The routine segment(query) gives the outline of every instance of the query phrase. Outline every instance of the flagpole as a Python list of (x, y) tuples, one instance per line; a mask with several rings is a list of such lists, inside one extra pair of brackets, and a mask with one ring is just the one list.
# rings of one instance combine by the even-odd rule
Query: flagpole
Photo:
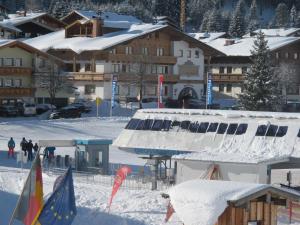
[(21, 198), (23, 191), (24, 193), (25, 185), (28, 181), (30, 176), (29, 177), (31, 170), (32, 170), (36, 160), (37, 160), (37, 155), (38, 157), (40, 150), (40, 146), (39, 149), (35, 157), (34, 161), (33, 161), (29, 172), (26, 180), (23, 186), (23, 188), (18, 199), (16, 206), (10, 219), (9, 225), (12, 225), (13, 224), (14, 216), (16, 212), (17, 206), (19, 205)]

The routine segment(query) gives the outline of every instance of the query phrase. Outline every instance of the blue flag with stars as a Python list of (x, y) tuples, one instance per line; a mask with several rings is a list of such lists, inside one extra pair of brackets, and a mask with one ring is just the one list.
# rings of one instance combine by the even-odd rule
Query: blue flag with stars
[(75, 201), (74, 187), (73, 184), (72, 171), (70, 166), (66, 173), (61, 177), (57, 179), (54, 186), (54, 190), (52, 194), (44, 206), (38, 218), (37, 224), (44, 225), (71, 225), (77, 213)]

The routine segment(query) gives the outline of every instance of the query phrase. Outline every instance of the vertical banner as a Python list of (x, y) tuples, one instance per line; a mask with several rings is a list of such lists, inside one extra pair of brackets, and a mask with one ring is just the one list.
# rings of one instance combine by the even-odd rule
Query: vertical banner
[(111, 108), (110, 113), (111, 115), (109, 116), (112, 116), (112, 111), (115, 105), (115, 98), (117, 86), (117, 75), (113, 75), (112, 78), (112, 87), (111, 102)]
[(164, 79), (163, 75), (159, 75), (158, 78), (158, 108), (163, 108), (163, 83)]
[(206, 104), (207, 106), (212, 104), (213, 100), (212, 91), (213, 83), (212, 79), (212, 75), (209, 71), (207, 74), (207, 95)]
[(127, 166), (123, 166), (118, 170), (116, 175), (115, 178), (113, 187), (111, 195), (109, 202), (108, 209), (109, 212), (110, 208), (110, 207), (112, 203), (113, 198), (117, 192), (119, 188), (123, 182), (126, 178), (128, 174), (132, 172), (131, 168)]

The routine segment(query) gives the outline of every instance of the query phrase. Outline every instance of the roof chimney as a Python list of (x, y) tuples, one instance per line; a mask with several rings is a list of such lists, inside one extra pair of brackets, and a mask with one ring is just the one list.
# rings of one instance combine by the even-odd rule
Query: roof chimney
[(103, 34), (103, 29), (102, 31), (103, 26), (103, 22), (100, 17), (94, 17), (91, 19), (92, 25), (93, 23), (92, 30), (92, 37), (96, 37), (104, 35)]
[(225, 42), (224, 46), (227, 46), (232, 45), (236, 42), (235, 41), (234, 39), (226, 39)]

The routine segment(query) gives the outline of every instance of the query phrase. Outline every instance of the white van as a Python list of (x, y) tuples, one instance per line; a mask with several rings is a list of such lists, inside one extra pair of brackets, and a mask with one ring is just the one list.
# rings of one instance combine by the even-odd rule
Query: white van
[(36, 115), (36, 105), (33, 103), (23, 103), (24, 112), (24, 116), (29, 116)]

